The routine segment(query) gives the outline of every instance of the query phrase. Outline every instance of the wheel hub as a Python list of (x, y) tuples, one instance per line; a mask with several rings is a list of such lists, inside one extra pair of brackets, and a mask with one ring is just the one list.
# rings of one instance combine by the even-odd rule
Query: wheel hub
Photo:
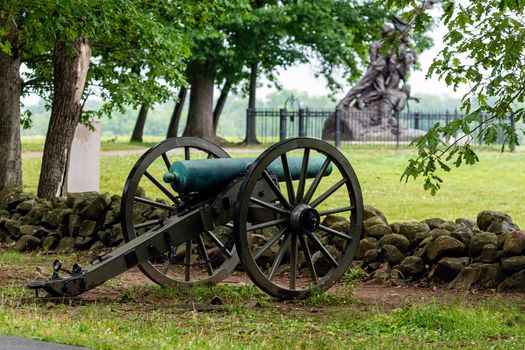
[(294, 208), (290, 217), (290, 227), (294, 233), (301, 233), (312, 232), (317, 229), (320, 223), (320, 216), (318, 212), (313, 208), (305, 204), (299, 204)]

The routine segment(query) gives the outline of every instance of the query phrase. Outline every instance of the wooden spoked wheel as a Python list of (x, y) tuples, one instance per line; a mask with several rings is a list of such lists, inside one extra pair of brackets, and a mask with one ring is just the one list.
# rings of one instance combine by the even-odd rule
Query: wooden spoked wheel
[[(124, 186), (121, 210), (121, 220), (124, 238), (129, 241), (149, 230), (157, 227), (170, 217), (187, 209), (198, 194), (178, 194), (162, 180), (163, 174), (168, 172), (173, 161), (180, 160), (215, 158), (229, 158), (228, 154), (217, 145), (202, 139), (189, 137), (168, 139), (149, 149), (137, 162), (131, 171)], [(167, 286), (184, 286), (198, 284), (211, 284), (220, 282), (234, 270), (239, 260), (232, 237), (232, 229), (221, 225), (212, 231), (200, 232), (194, 238), (171, 251), (138, 266), (150, 279), (159, 284)]]
[[(257, 286), (274, 297), (287, 299), (307, 297), (312, 291), (325, 291), (340, 279), (350, 265), (360, 240), (363, 217), (363, 202), (359, 183), (355, 173), (345, 156), (331, 145), (320, 140), (304, 138), (297, 138), (284, 141), (269, 148), (250, 167), (243, 181), (237, 200), (234, 221), (236, 243), (243, 266), (246, 271)], [(273, 218), (265, 222), (250, 223), (250, 208), (254, 206), (262, 207), (273, 213)], [(258, 196), (256, 184), (260, 181), (266, 182), (276, 200), (264, 201)], [(314, 178), (307, 178), (308, 162), (314, 157), (322, 157), (322, 165)], [(300, 176), (291, 176), (289, 164), (290, 157), (302, 157)], [(278, 183), (269, 166), (275, 160), (280, 161), (285, 179)], [(349, 221), (332, 217), (327, 219), (329, 215), (343, 216)], [(340, 220), (336, 226), (328, 223)]]

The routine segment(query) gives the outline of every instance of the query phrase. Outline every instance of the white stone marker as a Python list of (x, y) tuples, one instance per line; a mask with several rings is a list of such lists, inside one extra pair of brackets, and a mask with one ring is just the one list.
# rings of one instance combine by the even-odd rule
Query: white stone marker
[(95, 121), (91, 123), (95, 127), (95, 131), (91, 131), (83, 125), (79, 124), (76, 129), (69, 159), (69, 163), (66, 186), (66, 193), (71, 192), (75, 192), (100, 191), (100, 176), (101, 128), (100, 121)]

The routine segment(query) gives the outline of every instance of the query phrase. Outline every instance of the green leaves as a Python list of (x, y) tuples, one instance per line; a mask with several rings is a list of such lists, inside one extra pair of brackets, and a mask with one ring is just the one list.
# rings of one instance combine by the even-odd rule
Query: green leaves
[[(518, 144), (518, 131), (525, 119), (525, 114), (522, 104), (525, 100), (525, 68), (523, 64), (525, 57), (525, 2), (509, 0), (472, 0), (466, 3), (449, 0), (444, 0), (442, 4), (443, 11), (441, 19), (449, 30), (444, 39), (446, 45), (429, 69), (428, 75), (436, 75), (455, 88), (466, 83), (471, 89), (462, 99), (462, 109), (467, 113), (462, 121), (452, 121), (446, 125), (433, 127), (426, 136), (414, 143), (418, 146), (418, 156), (410, 161), (401, 179), (424, 177), (424, 188), (434, 193), (438, 190), (441, 182), (436, 174), (440, 171), (450, 171), (451, 165), (458, 167), (464, 164), (471, 165), (479, 161), (470, 143), (474, 140), (484, 144), (493, 144), (499, 139), (505, 141), (502, 150), (507, 146), (511, 148)], [(427, 18), (414, 10), (414, 3), (404, 0), (391, 0), (391, 5), (397, 8), (410, 7), (415, 16), (420, 16), (424, 22)], [(512, 124), (509, 119), (512, 114), (514, 119)], [(441, 167), (435, 167), (436, 160)]]

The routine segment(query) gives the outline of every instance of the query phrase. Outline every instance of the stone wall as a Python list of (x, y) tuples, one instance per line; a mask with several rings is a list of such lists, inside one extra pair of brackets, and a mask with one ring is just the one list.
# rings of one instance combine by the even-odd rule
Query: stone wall
[[(426, 286), (444, 284), (453, 289), (466, 289), (491, 288), (499, 291), (516, 290), (525, 291), (525, 231), (521, 231), (508, 214), (490, 210), (479, 212), (476, 221), (465, 218), (459, 218), (452, 222), (437, 218), (428, 219), (418, 222), (390, 223), (380, 210), (366, 205), (363, 237), (358, 248), (353, 265), (360, 267), (369, 274), (369, 279), (376, 282), (401, 285), (411, 282)], [(124, 242), (120, 221), (121, 196), (92, 192), (68, 194), (67, 198), (58, 198), (48, 201), (14, 191), (0, 191), (0, 242), (11, 243), (16, 251), (38, 250), (64, 252), (76, 250), (95, 250), (105, 247), (115, 247)], [(145, 206), (136, 215), (137, 222), (161, 218), (164, 213)], [(348, 227), (348, 220), (338, 216), (327, 216), (322, 224), (343, 231)], [(313, 254), (317, 271), (329, 268), (327, 260)], [(263, 241), (265, 236), (255, 235)]]
[(106, 193), (102, 194), (94, 192), (74, 193), (68, 194), (67, 198), (56, 198), (50, 201), (36, 198), (32, 196), (15, 191), (4, 191), (0, 192), (0, 242), (14, 243), (14, 249), (18, 251), (25, 251), (37, 249), (50, 250), (61, 252), (77, 250), (96, 250), (103, 247), (113, 247), (121, 244), (124, 240), (120, 223), (120, 211), (121, 197), (116, 195), (112, 196)]
[(418, 222), (388, 223), (387, 218), (377, 209), (367, 206), (365, 211), (364, 236), (359, 245), (354, 264), (368, 272), (370, 280), (397, 285), (404, 285), (408, 280), (423, 285), (446, 284), (448, 288), (461, 290), (487, 288), (503, 291), (517, 290), (525, 291), (525, 231), (520, 231), (509, 215), (501, 212), (487, 210), (479, 213), (476, 221), (465, 218), (459, 218), (452, 222), (437, 218), (428, 219)]

